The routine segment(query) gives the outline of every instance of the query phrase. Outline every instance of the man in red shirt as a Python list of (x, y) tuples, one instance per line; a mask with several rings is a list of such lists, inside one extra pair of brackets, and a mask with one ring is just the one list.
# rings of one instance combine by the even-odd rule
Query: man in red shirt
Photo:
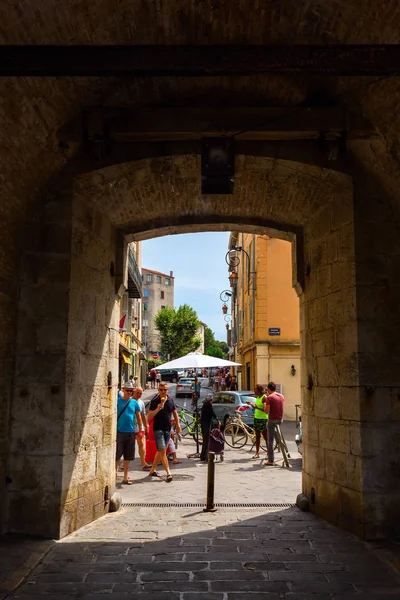
[(276, 424), (281, 424), (283, 419), (284, 396), (276, 391), (276, 387), (275, 383), (271, 382), (267, 386), (267, 395), (264, 402), (265, 412), (269, 415), (267, 427), (268, 435), (268, 459), (264, 464), (268, 466), (274, 466), (274, 449), (275, 427)]

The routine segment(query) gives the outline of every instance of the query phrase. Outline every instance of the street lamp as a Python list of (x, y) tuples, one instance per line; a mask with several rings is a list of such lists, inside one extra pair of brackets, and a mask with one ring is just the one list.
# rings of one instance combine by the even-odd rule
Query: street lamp
[(222, 307), (222, 312), (225, 316), (227, 313), (228, 308), (226, 304), (225, 303)]
[(244, 248), (240, 246), (234, 246), (226, 253), (225, 260), (229, 267), (231, 274), (229, 278), (230, 282), (233, 275), (237, 278), (237, 274), (235, 272), (234, 268), (240, 264), (240, 258), (233, 252), (242, 252), (246, 255), (247, 261), (247, 287), (250, 288), (250, 256)]
[(233, 271), (229, 276), (230, 285), (233, 290), (235, 290), (237, 289), (238, 281), (238, 277), (237, 273)]

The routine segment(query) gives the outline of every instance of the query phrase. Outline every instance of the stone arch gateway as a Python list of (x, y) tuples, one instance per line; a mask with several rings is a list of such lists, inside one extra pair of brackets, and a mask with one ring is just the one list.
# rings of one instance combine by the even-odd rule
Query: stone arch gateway
[[(305, 446), (302, 490), (313, 500), (312, 511), (367, 539), (387, 535), (390, 527), (397, 526), (397, 496), (390, 483), (396, 471), (399, 428), (395, 371), (390, 371), (390, 359), (375, 369), (377, 353), (385, 351), (393, 298), (384, 309), (385, 320), (377, 326), (376, 315), (381, 308), (382, 292), (390, 299), (390, 286), (378, 291), (364, 243), (365, 193), (373, 193), (355, 168), (351, 174), (304, 163), (242, 153), (236, 156), (235, 193), (231, 196), (200, 196), (199, 154), (172, 155), (125, 162), (68, 177), (62, 176), (46, 197), (36, 215), (21, 270), (18, 330), (12, 409), (11, 451), (9, 465), (12, 481), (8, 488), (8, 519), (9, 529), (62, 537), (105, 512), (104, 489), (113, 485), (114, 408), (118, 349), (117, 294), (125, 280), (124, 250), (126, 241), (176, 233), (236, 229), (276, 235), (292, 241), (294, 252), (293, 282), (301, 301), (302, 392)], [(28, 400), (31, 416), (27, 421), (24, 409)], [(110, 262), (116, 265), (115, 275), (110, 274)]]

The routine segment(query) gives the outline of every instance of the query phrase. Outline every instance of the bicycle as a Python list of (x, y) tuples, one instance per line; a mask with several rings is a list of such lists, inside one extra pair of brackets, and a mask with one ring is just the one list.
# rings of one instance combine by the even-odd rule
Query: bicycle
[[(228, 418), (227, 424), (224, 431), (224, 435), (227, 445), (233, 448), (241, 448), (246, 445), (250, 437), (252, 444), (250, 451), (252, 451), (256, 443), (256, 434), (253, 428), (245, 423), (242, 418), (240, 411), (236, 411), (235, 415)], [(266, 452), (267, 448), (263, 436), (260, 441), (260, 448)], [(277, 443), (275, 443), (275, 449), (278, 451)]]
[(199, 412), (192, 412), (188, 411), (182, 407), (178, 412), (181, 428), (181, 436), (185, 437), (189, 435), (193, 437), (196, 440), (197, 435), (201, 436), (201, 429), (200, 416)]
[(275, 426), (275, 436), (276, 444), (278, 447), (278, 451), (281, 451), (283, 459), (283, 461), (286, 467), (290, 467), (289, 461), (290, 455), (287, 445), (282, 432), (281, 429), (280, 424), (276, 423)]

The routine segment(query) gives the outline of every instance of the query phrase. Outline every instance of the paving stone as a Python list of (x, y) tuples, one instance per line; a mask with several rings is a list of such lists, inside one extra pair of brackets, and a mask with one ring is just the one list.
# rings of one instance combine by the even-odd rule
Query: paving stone
[(113, 584), (117, 582), (133, 582), (137, 581), (137, 573), (133, 571), (127, 571), (118, 574), (112, 573), (106, 573), (102, 572), (96, 573), (88, 573), (86, 580), (86, 582), (91, 583), (108, 583)]
[(235, 580), (231, 581), (219, 581), (211, 582), (211, 591), (236, 592), (241, 592), (239, 593), (248, 592), (284, 592), (289, 591), (288, 586), (282, 582), (260, 581), (242, 581)]
[[(165, 582), (145, 582), (139, 585), (141, 591), (149, 593), (156, 592), (168, 592), (172, 591), (177, 592), (208, 592), (208, 584), (205, 582), (183, 581), (167, 581)], [(127, 594), (138, 592), (137, 591), (132, 584), (122, 584), (116, 584), (113, 590), (113, 594), (116, 592), (121, 592)]]
[(209, 593), (208, 591), (206, 597), (204, 594), (200, 593), (194, 593), (190, 592), (188, 593), (183, 593), (183, 600), (223, 600), (224, 598), (224, 594), (222, 593)]
[(307, 582), (307, 581), (316, 583), (321, 582), (327, 582), (327, 579), (325, 575), (320, 573), (312, 573), (288, 571), (269, 571), (267, 575), (268, 579), (272, 581), (284, 581), (291, 582), (302, 581)]
[(225, 571), (211, 570), (209, 571), (202, 571), (194, 574), (194, 581), (227, 581), (225, 580), (233, 581), (237, 580), (241, 581), (252, 580), (264, 580), (263, 572), (257, 571), (247, 571), (243, 570), (237, 571)]
[(179, 571), (186, 572), (192, 572), (204, 570), (209, 568), (209, 562), (184, 562), (181, 561), (177, 562), (153, 562), (146, 565), (141, 565), (136, 568), (140, 573), (145, 572), (168, 571), (179, 572)]
[(189, 573), (183, 572), (164, 572), (160, 571), (158, 572), (145, 572), (140, 574), (140, 581), (145, 582), (162, 582), (171, 581), (175, 582), (180, 581), (189, 581)]
[(345, 592), (354, 591), (354, 587), (349, 584), (341, 583), (335, 583), (331, 582), (321, 583), (302, 582), (292, 581), (291, 583), (291, 587), (293, 591), (310, 593), (319, 594), (327, 594), (337, 592)]
[(316, 562), (317, 558), (316, 555), (303, 553), (293, 554), (295, 553), (287, 553), (277, 554), (268, 552), (268, 555), (271, 562), (277, 561), (280, 562), (287, 562), (285, 563), (294, 562)]

